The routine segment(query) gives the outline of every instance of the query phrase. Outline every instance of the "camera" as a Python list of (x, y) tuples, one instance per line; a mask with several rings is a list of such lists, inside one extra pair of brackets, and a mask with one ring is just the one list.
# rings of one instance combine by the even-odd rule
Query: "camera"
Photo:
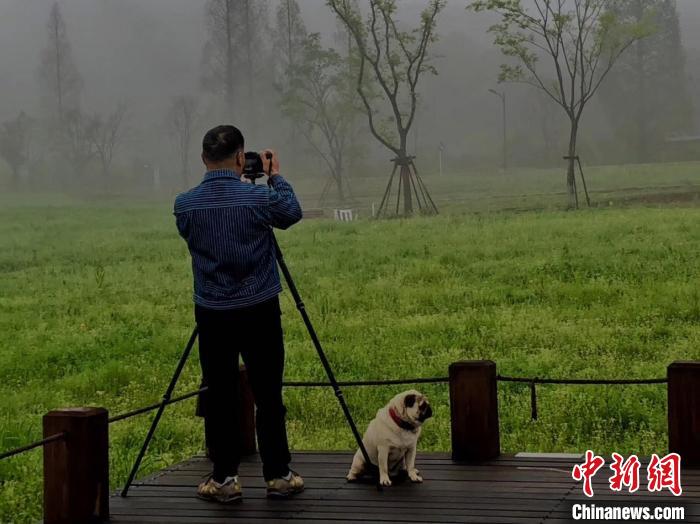
[(265, 174), (262, 159), (258, 152), (250, 151), (245, 153), (245, 165), (243, 171), (243, 176), (254, 182), (255, 180), (264, 176)]

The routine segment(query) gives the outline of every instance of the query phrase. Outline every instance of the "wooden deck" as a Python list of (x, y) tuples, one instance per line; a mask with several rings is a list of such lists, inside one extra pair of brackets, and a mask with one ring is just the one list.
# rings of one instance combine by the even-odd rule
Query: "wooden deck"
[(581, 460), (551, 456), (541, 457), (503, 455), (498, 459), (474, 465), (454, 463), (446, 453), (419, 454), (417, 465), (426, 481), (422, 484), (400, 483), (379, 492), (373, 484), (347, 483), (344, 478), (351, 460), (351, 453), (295, 453), (293, 466), (305, 479), (307, 491), (289, 500), (266, 500), (258, 457), (251, 457), (242, 464), (240, 472), (244, 490), (244, 502), (231, 506), (223, 506), (199, 500), (194, 495), (194, 487), (210, 473), (210, 462), (203, 457), (197, 457), (168, 469), (133, 486), (126, 500), (116, 495), (110, 499), (111, 523), (174, 523), (275, 522), (294, 520), (317, 523), (328, 522), (456, 523), (473, 522), (506, 524), (510, 523), (571, 522), (571, 504), (585, 502), (597, 505), (684, 505), (686, 523), (700, 523), (700, 470), (682, 471), (683, 496), (675, 498), (666, 491), (652, 494), (645, 490), (645, 460), (640, 475), (641, 489), (635, 494), (613, 494), (607, 486), (608, 466), (594, 478), (595, 497), (589, 500), (582, 494), (581, 485), (570, 478), (572, 465)]

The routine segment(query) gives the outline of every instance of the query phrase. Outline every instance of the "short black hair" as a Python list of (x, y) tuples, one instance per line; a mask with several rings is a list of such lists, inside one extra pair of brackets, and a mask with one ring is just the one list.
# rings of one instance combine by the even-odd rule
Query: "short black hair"
[(244, 137), (239, 129), (231, 125), (220, 125), (213, 128), (206, 133), (203, 139), (202, 148), (204, 157), (209, 161), (214, 162), (219, 162), (231, 157), (239, 150), (244, 148)]

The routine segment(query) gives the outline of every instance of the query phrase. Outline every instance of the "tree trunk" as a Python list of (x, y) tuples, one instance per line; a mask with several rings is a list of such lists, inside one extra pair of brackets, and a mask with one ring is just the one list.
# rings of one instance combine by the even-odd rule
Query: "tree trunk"
[(287, 0), (286, 4), (287, 10), (287, 15), (288, 49), (288, 66), (291, 70), (294, 64), (293, 52), (292, 35), (292, 28), (291, 9), (290, 2), (291, 1)]
[[(184, 147), (182, 157), (182, 173), (184, 185), (184, 189), (187, 189), (188, 185), (188, 173), (190, 165), (189, 164), (189, 140), (187, 140), (187, 144)], [(188, 135), (189, 137), (189, 132)]]
[(61, 75), (61, 60), (59, 40), (58, 23), (57, 19), (52, 22), (54, 22), (54, 39), (55, 49), (56, 71), (57, 103), (58, 101), (58, 120), (59, 126), (63, 127), (63, 99)]
[[(637, 76), (636, 80), (637, 90), (636, 103), (636, 151), (637, 155), (636, 162), (644, 163), (648, 162), (650, 157), (648, 143), (647, 116), (648, 99), (647, 92), (647, 83), (645, 67), (646, 58), (647, 54), (643, 40), (635, 42), (636, 54), (636, 64), (635, 64)], [(643, 20), (645, 8), (641, 0), (638, 0), (635, 6), (635, 11), (634, 15), (639, 24)]]
[(226, 110), (228, 114), (226, 116), (227, 119), (232, 119), (234, 115), (234, 101), (235, 95), (233, 65), (234, 61), (232, 39), (232, 15), (230, 2), (227, 0), (225, 5), (226, 11), (226, 37), (227, 41), (226, 60), (226, 91), (225, 95), (226, 99)]
[(12, 184), (13, 189), (18, 190), (20, 186), (21, 179), (20, 174), (20, 170), (19, 166), (13, 166), (15, 165), (11, 166), (12, 170), (13, 177)]
[(409, 167), (409, 160), (405, 148), (402, 148), (397, 156), (397, 162), (400, 170), (399, 173), (400, 178), (399, 185), (400, 190), (403, 192), (403, 199), (404, 215), (409, 217), (413, 212), (411, 173)]
[(571, 123), (571, 129), (568, 154), (567, 186), (569, 198), (569, 208), (578, 209), (578, 202), (576, 190), (575, 175), (575, 160), (577, 143), (578, 121), (572, 118)]
[(250, 0), (246, 0), (245, 5), (245, 23), (246, 33), (245, 37), (246, 57), (246, 69), (245, 76), (247, 84), (247, 110), (248, 126), (251, 135), (255, 138), (258, 130), (257, 121), (259, 117), (265, 122), (264, 105), (258, 108), (253, 87), (254, 85), (254, 67), (252, 49), (252, 39), (257, 29), (254, 29), (252, 24), (254, 23), (251, 19), (251, 4)]
[(413, 213), (412, 196), (411, 173), (409, 167), (409, 161), (407, 151), (407, 140), (408, 130), (406, 130), (402, 133), (400, 133), (400, 146), (399, 153), (397, 156), (397, 161), (400, 167), (400, 186), (403, 190), (404, 210), (404, 215), (408, 216)]
[(341, 161), (337, 158), (335, 161), (334, 177), (336, 183), (338, 200), (339, 204), (343, 205), (345, 201), (345, 196), (343, 186), (343, 174)]
[(412, 200), (412, 196), (411, 173), (407, 163), (408, 161), (406, 158), (401, 165), (401, 169), (400, 173), (401, 179), (401, 183), (403, 188), (404, 200), (404, 215), (408, 216), (413, 213)]
[(251, 42), (254, 31), (251, 24), (250, 15), (251, 6), (249, 0), (246, 0), (245, 5), (245, 26), (247, 30), (245, 42), (246, 46), (246, 77), (249, 101), (252, 101), (254, 93), (253, 88), (253, 72), (254, 74)]

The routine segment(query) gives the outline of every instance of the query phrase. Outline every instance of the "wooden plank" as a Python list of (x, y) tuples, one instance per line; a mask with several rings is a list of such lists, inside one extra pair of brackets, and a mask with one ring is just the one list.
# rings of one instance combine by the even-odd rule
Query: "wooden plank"
[[(527, 480), (494, 480), (486, 478), (462, 479), (451, 479), (447, 480), (437, 479), (426, 481), (423, 485), (430, 485), (438, 487), (442, 490), (463, 491), (481, 483), (489, 483), (491, 489), (500, 491), (507, 490), (515, 490), (526, 488), (542, 491), (554, 489), (562, 489), (567, 490), (573, 486), (570, 482), (551, 482)], [(305, 478), (308, 489), (331, 489), (343, 486), (349, 490), (359, 490), (374, 489), (372, 484), (348, 483), (343, 479), (335, 480), (331, 478), (315, 479), (316, 483), (310, 481), (314, 479)], [(197, 476), (180, 476), (159, 480), (148, 485), (176, 486), (196, 486), (202, 479)], [(395, 490), (398, 486), (392, 486)]]
[[(262, 519), (266, 524), (275, 523), (282, 523), (297, 519), (303, 522), (312, 522), (316, 524), (351, 524), (357, 522), (373, 522), (373, 516), (359, 515), (359, 518), (350, 520), (347, 515), (328, 515), (320, 517), (309, 515), (302, 515), (295, 518), (283, 519)], [(110, 523), (125, 524), (175, 524), (182, 523), (193, 524), (192, 517), (169, 516), (165, 517), (155, 516), (123, 516), (110, 519)], [(448, 522), (458, 524), (466, 523), (483, 524), (537, 524), (541, 523), (541, 518), (512, 518), (505, 521), (502, 517), (484, 516), (477, 516), (466, 519), (448, 521), (424, 520), (422, 524), (430, 524), (436, 522)], [(215, 517), (200, 517), (196, 521), (203, 524), (228, 524), (239, 521), (244, 522), (250, 522), (249, 517), (240, 517), (230, 516), (225, 518)], [(396, 518), (392, 520), (386, 520), (382, 522), (391, 522), (395, 524), (417, 524), (415, 519), (404, 520)], [(570, 522), (570, 520), (558, 520), (555, 522)]]
[[(287, 518), (291, 515), (301, 515), (321, 517), (325, 514), (342, 514), (347, 518), (358, 511), (358, 506), (344, 506), (322, 505), (291, 508), (287, 510), (274, 510), (260, 507), (256, 508), (248, 507), (243, 503), (232, 507), (207, 508), (183, 506), (167, 508), (153, 506), (122, 509), (117, 508), (112, 514), (116, 516), (130, 514), (160, 516), (165, 515), (217, 516), (224, 517), (234, 515), (238, 517), (245, 516), (251, 519), (264, 517), (271, 518)], [(443, 511), (427, 508), (413, 508), (384, 510), (380, 508), (360, 508), (362, 513), (374, 515), (377, 520), (405, 519), (414, 518), (419, 522), (432, 519), (437, 515), (442, 519), (449, 521), (460, 520), (475, 516), (496, 516), (518, 518), (542, 518), (545, 514), (554, 517), (565, 517), (571, 514), (571, 510), (552, 511), (552, 507), (526, 509), (512, 508), (503, 509), (493, 506), (489, 508), (463, 508), (459, 510), (451, 510)]]
[[(560, 500), (533, 500), (523, 499), (499, 503), (493, 499), (489, 500), (473, 500), (466, 502), (455, 499), (448, 503), (443, 501), (430, 501), (427, 497), (426, 500), (374, 500), (362, 502), (362, 509), (371, 508), (377, 512), (428, 511), (440, 510), (443, 514), (452, 514), (466, 510), (498, 511), (502, 510), (528, 513), (553, 510)], [(353, 499), (340, 500), (320, 499), (304, 499), (296, 497), (292, 500), (278, 501), (269, 501), (265, 499), (254, 499), (244, 498), (243, 503), (236, 506), (236, 511), (262, 510), (273, 511), (303, 511), (321, 507), (345, 508), (349, 513), (358, 507), (357, 501)], [(138, 498), (131, 501), (124, 507), (130, 510), (135, 508), (164, 509), (187, 508), (197, 507), (226, 512), (230, 510), (225, 506), (210, 503), (196, 498), (161, 497), (157, 498)]]
[[(550, 491), (544, 491), (540, 493), (526, 493), (515, 491), (496, 494), (483, 486), (479, 491), (470, 490), (461, 494), (446, 495), (438, 490), (428, 491), (421, 491), (421, 498), (440, 504), (458, 501), (467, 503), (471, 500), (486, 501), (492, 501), (496, 503), (516, 503), (520, 500), (547, 501), (561, 498), (562, 493), (554, 493)], [(352, 492), (342, 490), (327, 490), (323, 492), (316, 490), (309, 490), (295, 498), (299, 500), (313, 500), (322, 498), (324, 500), (351, 500), (362, 503), (379, 499), (388, 503), (395, 503), (406, 504), (407, 495), (405, 492), (388, 490), (380, 493), (370, 491), (364, 492)], [(155, 487), (146, 487), (130, 492), (129, 499), (167, 497), (188, 499), (194, 497), (194, 491), (192, 487), (169, 488)], [(263, 487), (256, 488), (244, 487), (244, 499), (265, 499), (265, 491)]]
[[(581, 493), (580, 485), (570, 477), (571, 460), (562, 460), (504, 457), (476, 464), (454, 463), (444, 454), (419, 454), (418, 465), (428, 480), (422, 484), (398, 483), (379, 492), (371, 482), (347, 483), (344, 478), (352, 453), (294, 453), (294, 463), (307, 481), (307, 491), (287, 501), (267, 500), (262, 480), (260, 462), (256, 456), (244, 461), (240, 469), (245, 497), (241, 504), (228, 507), (201, 501), (195, 497), (195, 485), (209, 474), (212, 465), (201, 456), (179, 464), (134, 487), (128, 499), (112, 499), (113, 515), (111, 522), (121, 523), (156, 522), (164, 523), (197, 522), (208, 524), (223, 522), (286, 522), (292, 520), (315, 523), (364, 522), (392, 523), (407, 522), (442, 523), (463, 522), (533, 523), (538, 522), (569, 522), (573, 502), (592, 502)], [(687, 522), (700, 523), (700, 475), (691, 471), (684, 478), (684, 495), (677, 499), (667, 492), (614, 493), (609, 490), (606, 475), (594, 479), (595, 503), (622, 505), (685, 505)]]
[[(428, 471), (482, 472), (500, 474), (510, 471), (514, 472), (529, 471), (552, 472), (569, 475), (572, 469), (569, 465), (551, 464), (519, 464), (495, 466), (466, 464), (461, 463), (439, 464), (434, 464), (428, 461), (421, 461), (419, 457), (416, 461), (416, 465), (422, 469)], [(347, 472), (350, 462), (340, 463), (322, 463), (316, 462), (302, 463), (294, 460), (292, 467), (302, 468), (306, 471), (336, 471)], [(206, 475), (211, 471), (212, 465), (207, 462), (187, 462), (163, 471), (166, 474), (177, 474), (181, 472), (195, 473)], [(240, 470), (244, 472), (261, 472), (261, 464), (240, 464)], [(696, 475), (691, 472), (684, 476), (691, 478), (700, 478), (700, 475)]]
[[(388, 513), (369, 512), (363, 509), (359, 511), (355, 510), (352, 514), (353, 521), (385, 522), (406, 521), (432, 523), (447, 523), (471, 521), (472, 518), (488, 517), (499, 518), (501, 523), (508, 522), (518, 519), (534, 522), (541, 520), (542, 515), (504, 511), (494, 507), (492, 512), (465, 511), (448, 514), (432, 510), (422, 511), (409, 508), (405, 511)], [(222, 511), (196, 508), (180, 509), (158, 509), (156, 513), (146, 514), (147, 516), (168, 517), (189, 517), (192, 522), (199, 522), (205, 518), (212, 518), (245, 517), (246, 519), (263, 518), (292, 519), (302, 519), (306, 521), (316, 519), (348, 519), (348, 514), (347, 510), (330, 508), (326, 511), (320, 507), (316, 507), (311, 511), (297, 511), (281, 512), (259, 511), (241, 512), (239, 506)], [(115, 513), (114, 516), (144, 515), (137, 510), (130, 512)]]
[[(482, 461), (454, 461), (443, 453), (428, 452), (424, 453), (418, 452), (417, 461), (427, 462), (446, 465), (460, 464), (476, 466), (523, 465), (531, 465), (535, 464), (542, 465), (548, 464), (559, 465), (572, 465), (581, 462), (567, 459), (552, 458), (542, 459), (531, 457), (516, 458), (512, 455), (502, 455), (494, 459)], [(349, 464), (355, 452), (334, 452), (330, 453), (308, 452), (294, 452), (293, 459), (295, 463), (309, 463), (313, 462)], [(252, 455), (241, 460), (243, 464), (260, 464), (259, 455)], [(208, 462), (207, 458), (203, 456), (196, 456), (185, 462)]]
[[(439, 470), (428, 470), (418, 466), (426, 483), (430, 481), (471, 481), (486, 480), (494, 482), (510, 481), (515, 482), (526, 482), (530, 483), (534, 481), (551, 484), (558, 484), (562, 483), (571, 484), (573, 481), (569, 472), (560, 472), (548, 470), (534, 471), (526, 471), (514, 469), (506, 471), (495, 471), (449, 470), (445, 469)], [(346, 468), (338, 469), (324, 468), (322, 469), (302, 469), (296, 470), (307, 480), (323, 480), (332, 479), (345, 483)], [(159, 478), (157, 482), (161, 480), (172, 480), (189, 479), (201, 481), (207, 478), (209, 473), (203, 474), (197, 471), (176, 471)], [(239, 475), (243, 478), (257, 479), (262, 477), (259, 473), (250, 473), (239, 470)], [(684, 485), (693, 486), (691, 482), (684, 482)]]

